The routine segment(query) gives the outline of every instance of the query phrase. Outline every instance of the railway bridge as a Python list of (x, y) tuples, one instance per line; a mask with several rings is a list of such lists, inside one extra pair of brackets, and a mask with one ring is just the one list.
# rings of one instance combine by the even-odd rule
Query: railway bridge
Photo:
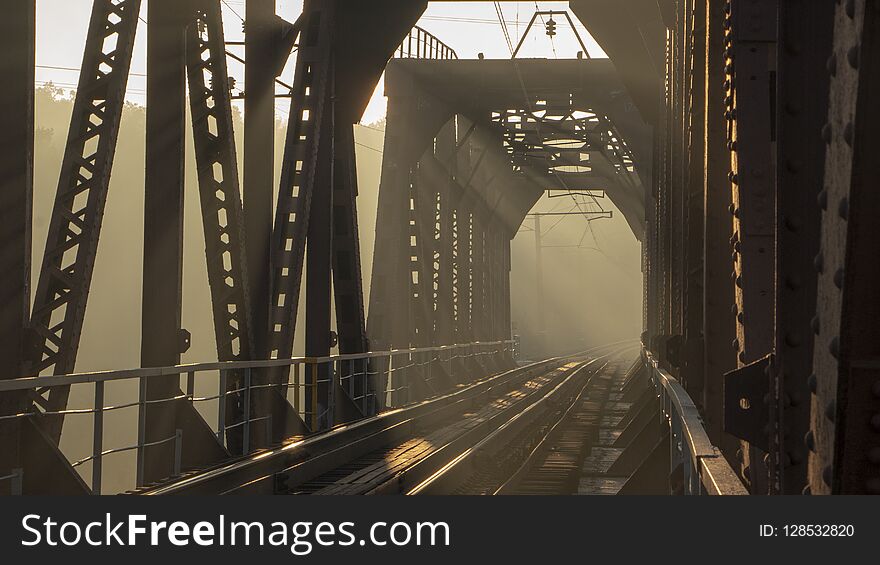
[[(870, 217), (879, 209), (873, 153), (880, 8), (868, 0), (570, 0), (568, 12), (536, 13), (551, 34), (557, 20), (578, 18), (609, 57), (523, 60), (511, 44), (511, 59), (459, 59), (454, 47), (417, 26), (428, 0), (305, 0), (302, 13), (288, 21), (276, 13), (274, 0), (246, 0), (244, 57), (229, 53), (221, 0), (149, 0), (142, 18), (141, 0), (94, 0), (44, 255), (32, 259), (35, 0), (9, 0), (0, 35), (5, 86), (0, 95), (0, 210), (4, 237), (0, 243), (0, 492), (11, 494), (102, 494), (105, 460), (135, 451), (130, 494), (839, 494), (880, 492), (880, 390), (876, 251), (880, 245)], [(545, 191), (604, 191), (642, 246), (643, 335), (562, 355), (522, 359), (511, 331), (510, 241)], [(145, 192), (140, 367), (98, 372), (75, 371), (95, 263), (115, 261), (97, 253), (136, 35), (147, 34)], [(181, 327), (186, 127), (193, 142), (217, 362), (180, 364), (192, 336)], [(388, 104), (370, 291), (363, 282), (354, 130), (383, 74)], [(290, 97), (291, 110), (280, 163), (274, 160), (275, 96)], [(89, 454), (74, 458), (60, 447), (61, 436), (76, 420), (91, 439)], [(138, 433), (130, 445), (106, 445), (106, 426), (128, 426)], [(237, 96), (227, 66), (231, 57), (245, 65), (245, 91)], [(236, 143), (232, 101), (245, 99), (243, 148)], [(128, 383), (131, 400), (108, 402), (105, 391)], [(290, 85), (279, 77), (293, 52), (296, 68)], [(305, 356), (294, 356), (295, 332), (303, 331)], [(40, 274), (31, 285), (32, 260)]]

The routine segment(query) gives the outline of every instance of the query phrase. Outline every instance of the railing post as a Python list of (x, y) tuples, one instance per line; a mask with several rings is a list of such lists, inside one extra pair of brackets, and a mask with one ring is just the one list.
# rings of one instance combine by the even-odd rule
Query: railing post
[(395, 401), (394, 386), (392, 380), (393, 375), (392, 370), (392, 359), (393, 355), (390, 350), (387, 357), (386, 370), (386, 383), (383, 391), (384, 399), (387, 405), (392, 408), (396, 407)]
[(182, 437), (183, 433), (181, 429), (176, 429), (174, 439), (174, 457), (172, 473), (176, 477), (181, 474), (182, 454)]
[(362, 405), (361, 409), (364, 416), (368, 415), (367, 408), (368, 410), (369, 377), (369, 358), (365, 356), (362, 360)]
[(217, 434), (219, 442), (222, 446), (226, 445), (225, 441), (226, 435), (226, 419), (227, 385), (227, 378), (226, 371), (220, 369), (219, 387), (219, 391), (218, 395), (219, 399), (218, 414), (218, 430)]
[(327, 429), (331, 428), (334, 424), (335, 418), (335, 401), (337, 386), (337, 377), (341, 375), (341, 374), (333, 360), (331, 359), (326, 362), (328, 366), (328, 399), (326, 411), (326, 416), (325, 420)]
[(301, 413), (302, 404), (300, 396), (302, 392), (300, 389), (301, 378), (300, 373), (300, 363), (295, 363), (293, 367), (293, 380), (292, 385), (290, 388), (293, 392), (293, 404), (295, 412), (302, 417), (305, 415)]
[(139, 380), (138, 422), (137, 443), (138, 441), (137, 455), (136, 486), (143, 486), (144, 482), (144, 468), (145, 460), (144, 456), (145, 430), (146, 407), (145, 403), (146, 387), (146, 379), (142, 377)]
[(103, 421), (104, 387), (105, 383), (102, 381), (95, 382), (94, 407), (93, 446), (92, 475), (92, 494), (97, 495), (101, 495), (102, 473), (103, 431)]
[(317, 397), (318, 375), (318, 367), (316, 362), (310, 362), (310, 384), (311, 388), (310, 403), (310, 411), (311, 431), (314, 432), (318, 430), (318, 401)]
[(244, 368), (244, 407), (243, 430), (242, 447), (243, 455), (249, 454), (250, 444), (251, 394), (251, 368)]

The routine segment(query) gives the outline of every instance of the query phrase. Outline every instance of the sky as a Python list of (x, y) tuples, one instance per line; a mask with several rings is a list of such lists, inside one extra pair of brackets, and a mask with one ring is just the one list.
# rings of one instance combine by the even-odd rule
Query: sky
[[(51, 81), (58, 86), (72, 89), (78, 80), (90, 10), (91, 0), (37, 0), (37, 61), (36, 78), (39, 85)], [(480, 52), (487, 58), (510, 58), (510, 49), (502, 30), (494, 2), (432, 2), (418, 24), (457, 51), (460, 58), (476, 58)], [(558, 34), (551, 43), (540, 20), (526, 38), (518, 57), (574, 58), (581, 49), (575, 35), (563, 16), (556, 16)], [(513, 45), (518, 44), (537, 6), (542, 10), (567, 11), (568, 2), (498, 2)], [(139, 104), (145, 104), (146, 24), (141, 23), (138, 33), (126, 99)], [(240, 41), (244, 38), (241, 18), (246, 17), (245, 0), (223, 0), (222, 6), (227, 41)], [(362, 119), (365, 124), (378, 122), (385, 116), (385, 101), (381, 82)], [(276, 13), (293, 22), (302, 9), (302, 0), (276, 0)], [(604, 53), (577, 19), (571, 15), (591, 57), (605, 57)], [(228, 69), (239, 85), (243, 85), (244, 66), (230, 60)], [(282, 98), (276, 105), (278, 118), (286, 118), (290, 102)], [(294, 60), (292, 57), (281, 79), (288, 83), (292, 81)], [(142, 3), (142, 20), (147, 21), (147, 4), (149, 0)], [(243, 51), (240, 46), (229, 49)]]

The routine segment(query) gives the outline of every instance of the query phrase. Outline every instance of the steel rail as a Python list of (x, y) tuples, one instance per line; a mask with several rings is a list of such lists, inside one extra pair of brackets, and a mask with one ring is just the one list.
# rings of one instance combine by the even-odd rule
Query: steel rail
[[(444, 494), (452, 491), (481, 469), (489, 466), (494, 459), (491, 454), (498, 453), (506, 446), (511, 444), (521, 432), (552, 410), (562, 399), (574, 396), (563, 417), (568, 414), (592, 379), (592, 374), (578, 389), (577, 384), (582, 382), (580, 378), (588, 369), (595, 368), (594, 374), (604, 369), (609, 359), (635, 347), (627, 346), (612, 351), (582, 364), (570, 373), (560, 382), (536, 401), (514, 415), (507, 421), (433, 474), (407, 492), (408, 495)], [(544, 439), (556, 428), (555, 424), (549, 431), (544, 433)], [(578, 392), (572, 395), (572, 389)], [(529, 458), (535, 454), (530, 452)]]
[(443, 395), (389, 411), (272, 449), (267, 449), (169, 483), (138, 491), (141, 495), (183, 494), (275, 494), (306, 482), (380, 448), (412, 438), (416, 427), (423, 429), (434, 423), (446, 419), (490, 393), (543, 374), (579, 356), (584, 357), (620, 344), (616, 343), (593, 349), (574, 355), (552, 358), (500, 373)]

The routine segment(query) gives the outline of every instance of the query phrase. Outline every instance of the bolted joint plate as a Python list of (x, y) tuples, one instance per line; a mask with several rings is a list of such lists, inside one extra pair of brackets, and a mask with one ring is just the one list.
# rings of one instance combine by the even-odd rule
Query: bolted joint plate
[(723, 385), (724, 408), (723, 419), (723, 427), (725, 432), (746, 441), (764, 451), (769, 451), (769, 416), (770, 382), (769, 370), (773, 362), (773, 356), (769, 355), (750, 364), (724, 374)]

